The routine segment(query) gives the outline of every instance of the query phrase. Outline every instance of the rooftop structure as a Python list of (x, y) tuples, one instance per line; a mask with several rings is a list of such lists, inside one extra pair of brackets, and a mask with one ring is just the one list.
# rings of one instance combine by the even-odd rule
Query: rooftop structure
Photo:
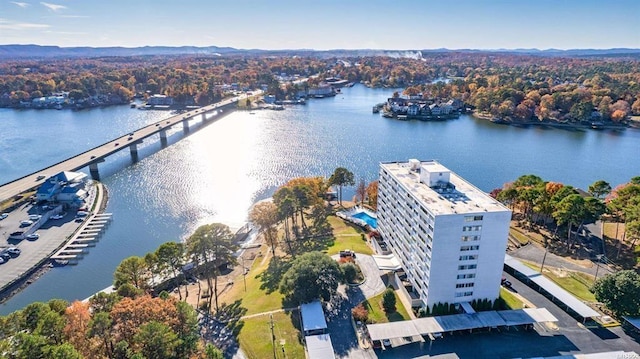
[(380, 164), (377, 226), (381, 235), (406, 272), (411, 291), (420, 297), (421, 306), (431, 307), (438, 303), (460, 303), (486, 299), (493, 301), (498, 297), (504, 256), (507, 240), (511, 211), (494, 199), (436, 161), (422, 161), (411, 159), (406, 162), (389, 162)]

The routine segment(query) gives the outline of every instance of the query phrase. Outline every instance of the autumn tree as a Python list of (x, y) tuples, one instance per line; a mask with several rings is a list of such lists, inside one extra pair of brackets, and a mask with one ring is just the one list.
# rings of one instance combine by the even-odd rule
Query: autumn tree
[(276, 256), (275, 250), (277, 243), (277, 230), (276, 226), (278, 222), (278, 207), (271, 201), (261, 201), (253, 206), (250, 211), (249, 216), (250, 221), (258, 227), (259, 233), (263, 235), (267, 244), (271, 246), (272, 254), (275, 258)]
[(377, 209), (378, 187), (378, 182), (377, 180), (369, 183), (366, 189), (366, 197), (368, 201), (368, 205), (375, 209)]

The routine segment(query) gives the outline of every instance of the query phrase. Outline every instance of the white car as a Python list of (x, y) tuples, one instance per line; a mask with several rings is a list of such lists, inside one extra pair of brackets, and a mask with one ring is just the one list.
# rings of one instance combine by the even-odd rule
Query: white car
[(29, 226), (33, 224), (34, 222), (31, 220), (24, 220), (20, 222), (20, 226), (24, 227), (25, 226)]
[(0, 215), (0, 220), (2, 220), (8, 217), (10, 215), (7, 213), (3, 213), (1, 214)]
[(26, 236), (26, 238), (30, 240), (35, 240), (39, 238), (39, 234), (35, 233), (33, 233)]
[(31, 214), (33, 215), (29, 215), (29, 219), (33, 221), (35, 221), (39, 220), (42, 216), (37, 214)]
[(57, 214), (50, 217), (50, 218), (54, 220), (58, 220), (64, 218), (66, 214), (62, 213), (58, 214)]

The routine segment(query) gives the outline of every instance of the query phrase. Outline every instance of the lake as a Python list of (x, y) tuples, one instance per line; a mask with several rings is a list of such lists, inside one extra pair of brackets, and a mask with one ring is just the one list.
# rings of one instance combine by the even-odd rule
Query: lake
[[(113, 213), (113, 221), (94, 248), (77, 265), (53, 269), (0, 307), (0, 314), (6, 314), (34, 301), (46, 301), (52, 298), (83, 299), (112, 284), (114, 268), (125, 258), (153, 251), (163, 242), (183, 240), (199, 225), (216, 221), (236, 228), (245, 223), (248, 209), (256, 201), (269, 197), (279, 185), (296, 176), (330, 176), (336, 167), (346, 167), (359, 179), (369, 182), (377, 178), (379, 161), (405, 161), (411, 158), (437, 160), (484, 191), (489, 191), (524, 174), (535, 174), (546, 180), (561, 182), (583, 188), (601, 178), (615, 186), (640, 174), (640, 130), (630, 129), (617, 131), (575, 130), (533, 127), (521, 128), (494, 124), (464, 115), (458, 119), (441, 122), (399, 121), (371, 113), (372, 105), (383, 101), (394, 92), (389, 89), (372, 89), (357, 85), (331, 98), (308, 100), (306, 105), (288, 107), (283, 111), (234, 112), (183, 138), (182, 125), (170, 132), (169, 147), (162, 149), (158, 138), (148, 139), (139, 149), (140, 161), (132, 165), (127, 151), (116, 154), (100, 165), (101, 178), (110, 192), (107, 212)], [(161, 111), (142, 111), (120, 106), (78, 111), (0, 109), (0, 184), (10, 181), (170, 115)], [(344, 198), (351, 198), (355, 192), (349, 187), (344, 193)]]

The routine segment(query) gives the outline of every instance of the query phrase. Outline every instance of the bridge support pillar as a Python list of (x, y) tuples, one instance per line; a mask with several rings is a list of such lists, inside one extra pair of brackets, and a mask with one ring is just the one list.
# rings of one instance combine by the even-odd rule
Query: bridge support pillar
[(100, 177), (98, 168), (98, 164), (99, 163), (95, 162), (89, 165), (90, 174), (92, 178), (93, 179), (99, 181), (100, 179)]
[(129, 146), (131, 158), (133, 162), (138, 162), (139, 159), (138, 154), (137, 145), (138, 144), (134, 143)]
[(167, 146), (167, 137), (166, 130), (163, 130), (159, 131), (160, 135), (161, 145), (163, 148)]
[(187, 120), (183, 120), (185, 121), (182, 121), (183, 127), (183, 131), (185, 134), (189, 133), (189, 125)]

